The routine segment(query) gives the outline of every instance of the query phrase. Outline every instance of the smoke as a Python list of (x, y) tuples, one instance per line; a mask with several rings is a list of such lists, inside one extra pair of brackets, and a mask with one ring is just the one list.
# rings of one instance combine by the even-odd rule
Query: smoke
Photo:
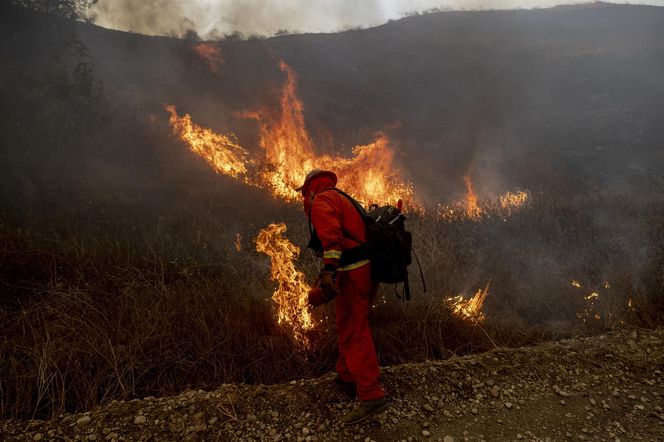
[[(208, 39), (231, 34), (270, 36), (284, 32), (302, 33), (333, 32), (354, 28), (364, 28), (383, 24), (389, 20), (433, 9), (447, 10), (506, 9), (547, 7), (559, 4), (580, 3), (576, 1), (540, 0), (367, 0), (360, 2), (349, 0), (330, 0), (315, 2), (299, 0), (194, 0), (185, 2), (177, 0), (149, 0), (138, 2), (131, 0), (100, 0), (92, 10), (90, 15), (95, 18), (98, 24), (105, 27), (151, 35), (182, 35), (191, 29)], [(651, 4), (664, 4), (664, 0), (654, 0)]]
[(164, 35), (183, 36), (187, 31), (196, 29), (204, 15), (204, 10), (192, 2), (182, 2), (178, 0), (146, 0), (138, 2), (130, 0), (101, 0), (87, 13), (99, 26), (125, 31), (151, 35)]

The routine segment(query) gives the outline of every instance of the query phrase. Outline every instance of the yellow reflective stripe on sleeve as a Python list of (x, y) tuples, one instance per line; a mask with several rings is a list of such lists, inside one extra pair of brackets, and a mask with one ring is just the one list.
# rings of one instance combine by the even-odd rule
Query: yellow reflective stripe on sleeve
[(338, 268), (337, 271), (347, 271), (355, 269), (365, 265), (369, 263), (371, 261), (369, 260), (363, 260), (347, 265), (348, 266)]
[(340, 259), (342, 254), (342, 252), (337, 250), (327, 250), (329, 251), (324, 251), (323, 256), (324, 259)]

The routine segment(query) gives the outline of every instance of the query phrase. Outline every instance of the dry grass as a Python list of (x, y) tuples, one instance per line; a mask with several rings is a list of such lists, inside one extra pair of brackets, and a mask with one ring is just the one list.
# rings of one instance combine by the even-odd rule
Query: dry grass
[[(213, 388), (223, 382), (270, 383), (315, 375), (333, 369), (335, 352), (332, 305), (316, 311), (323, 324), (313, 337), (317, 345), (312, 352), (297, 351), (287, 332), (274, 323), (267, 258), (254, 252), (248, 240), (239, 254), (234, 248), (235, 231), (228, 231), (221, 220), (173, 216), (155, 223), (85, 222), (85, 226), (61, 228), (28, 231), (1, 224), (0, 273), (3, 291), (0, 307), (0, 414), (4, 417), (46, 417), (66, 411), (86, 409), (110, 400), (174, 393), (189, 387)], [(633, 213), (626, 201), (614, 200), (614, 208), (607, 208), (604, 201), (561, 201), (535, 202), (507, 220), (497, 214), (474, 223), (463, 219), (446, 222), (423, 218), (409, 220), (430, 291), (423, 296), (413, 268), (414, 301), (406, 304), (395, 299), (391, 286), (382, 289), (372, 315), (379, 358), (384, 365), (484, 351), (497, 346), (518, 346), (576, 333), (591, 333), (625, 325), (652, 326), (661, 321), (664, 258), (661, 227), (664, 213), (645, 205)], [(491, 289), (485, 305), (488, 320), (478, 325), (452, 316), (444, 297), (471, 293), (491, 279)], [(603, 223), (597, 208), (631, 220), (631, 224)], [(599, 291), (600, 299), (591, 308), (584, 298), (587, 291)], [(306, 252), (300, 264), (313, 273), (317, 264)], [(288, 235), (297, 243), (304, 243), (304, 229), (294, 228)], [(290, 225), (304, 224), (300, 213), (294, 213)], [(249, 227), (242, 235), (248, 239), (256, 235)], [(572, 279), (580, 281), (582, 290), (570, 285)], [(586, 322), (578, 317), (590, 308)], [(627, 299), (632, 299), (632, 308), (626, 308)], [(600, 286), (608, 280), (610, 288)]]

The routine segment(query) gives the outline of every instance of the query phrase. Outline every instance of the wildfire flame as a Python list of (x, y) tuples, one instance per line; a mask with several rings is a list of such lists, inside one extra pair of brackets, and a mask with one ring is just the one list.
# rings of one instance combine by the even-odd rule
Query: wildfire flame
[(209, 129), (199, 126), (192, 122), (190, 115), (186, 114), (182, 117), (178, 117), (175, 106), (169, 105), (164, 108), (171, 114), (169, 120), (173, 135), (177, 136), (189, 146), (190, 150), (206, 160), (216, 172), (234, 177), (238, 177), (247, 173), (248, 152), (238, 144), (234, 135), (228, 135), (218, 134)]
[(480, 218), (483, 212), (481, 208), (479, 207), (477, 194), (475, 192), (473, 184), (470, 175), (464, 175), (464, 182), (467, 190), (466, 201), (466, 213), (468, 218), (472, 219), (476, 219)]
[(477, 322), (481, 322), (485, 319), (485, 315), (481, 310), (484, 302), (487, 296), (490, 283), (490, 280), (484, 288), (480, 288), (472, 298), (466, 300), (461, 296), (451, 297), (446, 300), (451, 309), (453, 314), (462, 318), (465, 319)]
[(256, 250), (269, 256), (271, 260), (271, 279), (277, 282), (278, 286), (271, 298), (276, 303), (278, 323), (289, 327), (296, 342), (306, 347), (310, 345), (305, 331), (313, 329), (315, 325), (308, 308), (307, 295), (311, 288), (305, 281), (305, 275), (294, 267), (294, 262), (300, 254), (300, 249), (282, 236), (287, 229), (285, 223), (272, 224), (261, 230), (256, 240)]
[(528, 192), (522, 191), (518, 191), (516, 192), (507, 192), (499, 197), (500, 206), (511, 214), (515, 210), (520, 208), (528, 201), (529, 197)]
[(199, 43), (193, 47), (193, 50), (210, 71), (216, 74), (220, 74), (220, 68), (224, 61), (222, 55), (221, 49), (218, 45), (211, 43)]
[(246, 149), (239, 145), (234, 134), (217, 134), (192, 122), (189, 114), (179, 118), (173, 105), (165, 107), (171, 114), (170, 122), (174, 135), (189, 145), (190, 149), (207, 160), (217, 172), (241, 179), (248, 184), (269, 189), (273, 195), (287, 201), (295, 201), (300, 197), (294, 189), (302, 183), (307, 172), (316, 167), (335, 171), (339, 178), (338, 186), (366, 204), (389, 202), (393, 204), (401, 198), (408, 207), (415, 207), (412, 184), (402, 180), (393, 165), (394, 152), (386, 135), (380, 133), (372, 144), (355, 146), (350, 158), (326, 155), (317, 155), (304, 123), (303, 106), (296, 93), (297, 79), (293, 69), (281, 60), (280, 67), (285, 76), (285, 82), (282, 89), (279, 112), (271, 112), (265, 109), (237, 114), (243, 118), (255, 119), (259, 126), (259, 144), (264, 154), (262, 158), (250, 158)]

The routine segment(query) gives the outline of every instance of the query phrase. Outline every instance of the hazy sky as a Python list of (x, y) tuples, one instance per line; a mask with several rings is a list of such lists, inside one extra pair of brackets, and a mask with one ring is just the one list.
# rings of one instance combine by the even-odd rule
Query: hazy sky
[[(316, 0), (100, 0), (93, 12), (99, 26), (145, 34), (180, 35), (192, 29), (203, 37), (212, 37), (239, 32), (246, 35), (272, 35), (281, 30), (296, 32), (332, 32), (350, 28), (375, 26), (417, 11), (425, 11), (433, 8), (461, 10), (466, 9), (506, 9), (547, 7), (559, 4), (582, 3), (578, 1), (534, 0)], [(664, 0), (649, 0), (647, 4), (664, 6)]]

